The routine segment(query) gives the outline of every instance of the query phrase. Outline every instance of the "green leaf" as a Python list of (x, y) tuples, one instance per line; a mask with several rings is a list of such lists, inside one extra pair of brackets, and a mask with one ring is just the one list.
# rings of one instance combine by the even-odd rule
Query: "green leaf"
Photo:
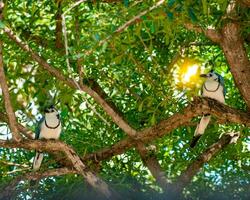
[(189, 16), (193, 22), (197, 22), (198, 21), (193, 9), (194, 8), (189, 7), (191, 8), (188, 8), (188, 12)]
[(207, 15), (208, 13), (208, 7), (207, 0), (202, 0), (203, 12), (204, 15)]
[(5, 27), (5, 23), (4, 25), (3, 21), (0, 20), (0, 29), (6, 28)]

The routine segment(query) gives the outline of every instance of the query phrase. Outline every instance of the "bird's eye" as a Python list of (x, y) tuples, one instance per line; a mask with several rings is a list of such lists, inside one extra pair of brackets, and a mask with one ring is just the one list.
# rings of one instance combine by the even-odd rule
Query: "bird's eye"
[(212, 74), (210, 72), (209, 77), (212, 77)]

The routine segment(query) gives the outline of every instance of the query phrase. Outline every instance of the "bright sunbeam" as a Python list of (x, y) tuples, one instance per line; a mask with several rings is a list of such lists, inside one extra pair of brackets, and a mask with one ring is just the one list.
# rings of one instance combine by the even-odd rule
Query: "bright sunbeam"
[(189, 90), (194, 92), (194, 93), (198, 91), (198, 89), (202, 83), (202, 80), (199, 75), (203, 67), (201, 63), (198, 61), (194, 59), (188, 58), (185, 58), (178, 60), (175, 65), (174, 72), (173, 70), (173, 75), (175, 83), (176, 88), (180, 90)]
[(196, 75), (199, 67), (197, 64), (195, 64), (189, 67), (188, 68), (186, 73), (184, 74), (183, 75), (182, 79), (183, 83), (187, 83), (190, 82), (191, 78)]

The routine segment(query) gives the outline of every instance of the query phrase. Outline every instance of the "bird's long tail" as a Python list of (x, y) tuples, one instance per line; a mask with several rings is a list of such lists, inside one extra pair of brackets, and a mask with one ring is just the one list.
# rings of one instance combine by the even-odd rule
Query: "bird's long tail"
[(39, 152), (36, 152), (36, 154), (33, 161), (33, 170), (35, 171), (39, 170), (40, 167), (43, 159), (43, 153)]
[(196, 128), (193, 139), (192, 140), (190, 144), (190, 147), (193, 148), (197, 143), (202, 134), (204, 133), (206, 128), (208, 125), (211, 118), (211, 116), (209, 115), (204, 115), (201, 119), (199, 123)]

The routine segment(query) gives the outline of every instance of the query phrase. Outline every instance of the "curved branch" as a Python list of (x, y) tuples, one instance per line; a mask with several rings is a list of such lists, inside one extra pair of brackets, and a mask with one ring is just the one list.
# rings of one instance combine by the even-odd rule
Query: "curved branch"
[(245, 125), (250, 127), (250, 114), (238, 110), (230, 107), (210, 98), (200, 98), (198, 97), (188, 105), (184, 110), (180, 112), (175, 114), (167, 119), (163, 120), (154, 126), (150, 128), (145, 129), (139, 132), (135, 138), (128, 137), (118, 142), (112, 146), (87, 155), (81, 159), (85, 161), (89, 159), (93, 160), (97, 160), (99, 161), (107, 159), (113, 156), (118, 155), (124, 152), (130, 148), (135, 146), (139, 140), (143, 142), (143, 143), (147, 143), (152, 141), (157, 138), (163, 137), (164, 135), (168, 134), (173, 130), (181, 126), (189, 125), (192, 118), (202, 115), (205, 113), (209, 113), (214, 116), (223, 123), (236, 123)]
[(42, 151), (49, 152), (53, 154), (55, 152), (63, 152), (71, 163), (74, 168), (86, 179), (86, 181), (98, 191), (108, 198), (112, 198), (110, 197), (114, 195), (116, 196), (116, 194), (110, 192), (108, 185), (101, 179), (92, 172), (88, 170), (86, 166), (83, 163), (80, 158), (71, 147), (70, 147), (66, 144), (60, 141), (53, 141), (45, 140), (47, 141), (31, 140), (26, 139), (21, 141), (21, 143), (13, 141), (10, 141), (0, 140), (0, 145), (1, 147), (12, 148), (19, 148), (30, 149), (28, 150), (34, 149)]
[(186, 170), (182, 173), (174, 184), (173, 184), (168, 188), (169, 192), (175, 196), (174, 198), (175, 200), (177, 196), (180, 196), (184, 188), (185, 187), (191, 182), (193, 177), (197, 174), (205, 163), (210, 161), (217, 153), (228, 145), (230, 144), (233, 139), (233, 138), (238, 136), (238, 133), (232, 134), (225, 134), (215, 143), (209, 147), (193, 162), (188, 166)]
[(185, 23), (184, 25), (186, 29), (197, 32), (198, 33), (202, 33), (207, 37), (214, 42), (219, 44), (221, 42), (222, 38), (222, 37), (221, 33), (220, 33), (214, 29), (210, 28), (206, 29), (204, 29), (199, 26), (195, 25), (191, 23)]

